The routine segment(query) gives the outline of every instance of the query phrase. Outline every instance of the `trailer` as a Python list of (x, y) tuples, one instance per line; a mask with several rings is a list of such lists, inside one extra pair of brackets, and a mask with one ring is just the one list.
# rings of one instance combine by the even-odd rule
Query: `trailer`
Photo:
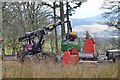
[(110, 50), (106, 50), (105, 53), (106, 57), (107, 55), (107, 60), (110, 60), (111, 59), (115, 62), (118, 57), (119, 59), (120, 55), (120, 50), (116, 49), (112, 49)]

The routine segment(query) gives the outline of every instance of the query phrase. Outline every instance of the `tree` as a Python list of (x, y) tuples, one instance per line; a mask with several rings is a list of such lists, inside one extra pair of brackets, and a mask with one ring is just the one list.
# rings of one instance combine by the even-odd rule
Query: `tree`
[[(53, 13), (53, 15), (51, 15), (51, 17), (54, 21), (54, 23), (55, 25), (57, 20), (56, 15), (56, 10), (59, 6), (59, 5), (55, 3), (57, 2), (53, 2), (53, 5), (50, 4), (45, 2), (42, 2), (43, 5), (47, 5), (46, 6), (51, 8)], [(55, 43), (56, 47), (55, 45), (56, 49), (56, 53), (58, 53), (58, 40), (57, 29), (55, 27), (55, 31), (53, 35), (53, 33), (49, 36), (51, 36), (50, 41), (51, 45), (50, 43), (52, 52), (53, 50), (53, 49), (54, 43), (53, 45), (54, 41), (52, 36), (56, 36), (55, 37)], [(54, 35), (54, 34), (55, 34), (56, 35)]]
[[(60, 2), (60, 18), (61, 22), (65, 22), (64, 21), (64, 7), (63, 2)], [(65, 32), (65, 27), (64, 23), (62, 23), (61, 26), (61, 34), (62, 40), (64, 38)]]
[[(78, 6), (79, 8), (82, 3), (88, 1), (86, 0), (81, 0), (78, 2), (74, 2), (75, 5), (73, 6), (71, 6), (67, 0), (66, 1), (65, 5), (63, 2), (61, 2), (58, 4), (56, 4), (56, 8), (60, 8), (59, 13), (60, 11), (60, 15), (57, 15), (56, 13), (56, 19), (61, 20), (61, 16), (64, 18), (62, 19), (68, 18), (67, 21), (68, 19), (69, 21), (69, 16), (73, 16), (71, 15), (74, 14), (76, 8), (77, 10)], [(55, 7), (50, 4), (45, 2), (44, 3), (43, 1), (43, 5), (47, 5), (49, 7), (53, 9)], [(65, 33), (64, 29), (63, 30), (63, 33), (60, 34), (62, 35), (60, 36), (65, 36), (63, 35), (62, 34), (64, 34)], [(64, 6), (66, 5), (66, 10), (64, 10), (65, 7)], [(66, 28), (64, 26), (63, 28)], [(62, 27), (63, 25), (64, 25), (63, 23)], [(67, 25), (69, 25), (68, 23)], [(61, 10), (62, 10), (62, 11), (61, 12)], [(54, 18), (54, 17), (53, 16), (53, 18)]]
[(119, 4), (120, 6), (120, 1), (116, 0), (104, 0), (104, 4), (103, 2), (102, 8), (104, 11), (104, 13), (102, 14), (105, 19), (106, 17), (106, 21), (105, 22), (107, 25), (117, 27), (115, 28), (120, 29), (120, 17), (119, 16), (120, 12), (120, 8)]
[(0, 50), (1, 54), (0, 54), (3, 61), (4, 51), (3, 44), (2, 31), (2, 4), (0, 0)]
[(41, 3), (33, 2), (9, 2), (11, 3), (5, 2), (7, 3), (3, 3), (2, 11), (3, 13), (3, 35), (4, 41), (6, 45), (5, 45), (9, 53), (11, 51), (14, 55), (18, 49), (19, 51), (20, 45), (19, 41), (18, 43), (18, 38), (26, 32), (35, 30), (41, 27), (44, 27), (48, 25), (49, 24), (48, 19), (51, 13), (52, 12), (48, 11), (48, 8), (47, 8), (43, 5)]
[[(56, 49), (56, 53), (58, 53), (58, 40), (57, 33), (57, 29), (55, 27), (55, 41)], [(54, 14), (54, 25), (56, 22), (56, 2), (53, 2)]]

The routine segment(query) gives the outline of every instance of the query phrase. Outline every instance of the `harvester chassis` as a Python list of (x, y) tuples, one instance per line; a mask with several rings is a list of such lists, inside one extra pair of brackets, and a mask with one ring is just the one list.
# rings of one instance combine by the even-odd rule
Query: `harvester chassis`
[(42, 61), (46, 62), (44, 63), (53, 62), (54, 63), (58, 61), (57, 58), (56, 54), (54, 53), (40, 52), (33, 55), (33, 54), (26, 53), (25, 54), (23, 50), (20, 50), (17, 55), (18, 61), (22, 63), (27, 63), (25, 62), (32, 63), (30, 62), (38, 63)]

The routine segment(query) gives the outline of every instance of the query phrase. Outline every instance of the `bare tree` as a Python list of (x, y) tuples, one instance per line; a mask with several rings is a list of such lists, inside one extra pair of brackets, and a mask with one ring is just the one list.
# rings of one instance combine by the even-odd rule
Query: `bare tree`
[(9, 49), (9, 53), (12, 49), (12, 53), (15, 54), (16, 52), (20, 47), (20, 43), (18, 42), (18, 38), (26, 32), (28, 31), (32, 31), (41, 27), (44, 27), (49, 24), (48, 19), (51, 13), (52, 12), (48, 11), (48, 8), (47, 8), (43, 5), (41, 3), (37, 4), (37, 2), (13, 2), (9, 3), (3, 3), (2, 11), (3, 13), (3, 34), (4, 36), (2, 37), (6, 40), (4, 41), (6, 45), (5, 45), (7, 50), (6, 51)]
[[(66, 0), (67, 4), (62, 3), (64, 2), (59, 2), (59, 4), (54, 5), (57, 7), (55, 8), (60, 8), (59, 13), (60, 11), (60, 15), (57, 15), (56, 13), (56, 19), (63, 21), (64, 21), (64, 19), (70, 16), (72, 16), (72, 14), (74, 14), (76, 8), (77, 10), (78, 6), (79, 8), (82, 3), (88, 1), (86, 0), (81, 0), (78, 2), (73, 3), (75, 4), (73, 7), (69, 4), (68, 4), (67, 0)], [(65, 27), (64, 23), (60, 26), (62, 26), (61, 29), (61, 37), (63, 37), (65, 33)], [(54, 9), (54, 6), (48, 3), (43, 2), (42, 4), (47, 6), (53, 9)], [(67, 7), (65, 12), (64, 8), (66, 7), (64, 7), (66, 5), (66, 6)], [(54, 17), (53, 16), (53, 18), (54, 18)]]
[(119, 18), (120, 10), (120, 1), (116, 0), (104, 0), (104, 2), (102, 6), (103, 11), (104, 10), (103, 14), (102, 14), (105, 19), (106, 17), (106, 21), (105, 22), (107, 25), (117, 27), (115, 28), (120, 29), (120, 16)]
[[(63, 2), (60, 2), (60, 18), (61, 22), (64, 22), (64, 6)], [(65, 33), (65, 27), (64, 23), (62, 24), (61, 25), (61, 36), (63, 40)]]

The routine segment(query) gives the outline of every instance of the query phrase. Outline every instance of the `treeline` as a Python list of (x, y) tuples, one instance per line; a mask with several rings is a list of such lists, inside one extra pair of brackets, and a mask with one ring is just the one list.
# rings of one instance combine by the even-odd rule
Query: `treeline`
[(105, 53), (105, 50), (112, 49), (119, 49), (119, 48), (118, 44), (119, 46), (118, 39), (119, 38), (113, 38), (115, 37), (111, 38), (108, 38), (103, 37), (99, 38), (94, 38), (96, 43), (96, 52), (104, 54), (102, 53)]
[[(71, 16), (77, 7), (81, 7), (80, 6), (82, 2), (78, 2), (74, 3), (74, 6), (71, 6), (67, 1), (66, 3), (60, 2), (55, 2), (51, 3), (41, 2), (37, 3), (39, 2), (2, 2), (2, 32), (2, 36), (4, 39), (3, 49), (3, 53), (12, 53), (13, 55), (21, 48), (21, 44), (18, 40), (18, 38), (25, 34), (27, 32), (29, 32), (35, 30), (39, 28), (45, 27), (49, 24), (54, 23), (56, 23), (57, 20), (63, 21), (65, 20), (67, 16)], [(55, 43), (56, 49), (57, 51), (59, 46), (58, 39), (57, 30), (54, 31), (56, 32), (52, 32), (46, 39), (50, 41), (52, 49), (53, 52), (54, 46), (53, 46)], [(62, 24), (61, 27), (61, 37), (62, 39), (66, 32), (65, 29), (65, 24)], [(51, 23), (50, 19), (54, 19), (53, 20)], [(66, 9), (65, 11), (64, 7), (68, 7)], [(67, 10), (68, 12), (68, 13), (66, 12)], [(47, 39), (48, 38), (50, 39)]]
[(27, 2), (13, 2), (11, 3), (5, 2), (3, 3), (2, 4), (2, 14), (3, 18), (2, 27), (3, 27), (2, 32), (4, 40), (4, 46), (6, 51), (11, 52), (13, 53), (11, 54), (15, 54), (20, 48), (20, 43), (18, 42), (18, 38), (24, 34), (26, 32), (32, 31), (41, 27), (44, 27), (49, 24), (48, 18), (50, 17), (51, 13), (52, 12), (47, 9), (50, 9), (46, 7), (40, 3), (41, 4), (37, 4), (34, 2), (31, 3)]

